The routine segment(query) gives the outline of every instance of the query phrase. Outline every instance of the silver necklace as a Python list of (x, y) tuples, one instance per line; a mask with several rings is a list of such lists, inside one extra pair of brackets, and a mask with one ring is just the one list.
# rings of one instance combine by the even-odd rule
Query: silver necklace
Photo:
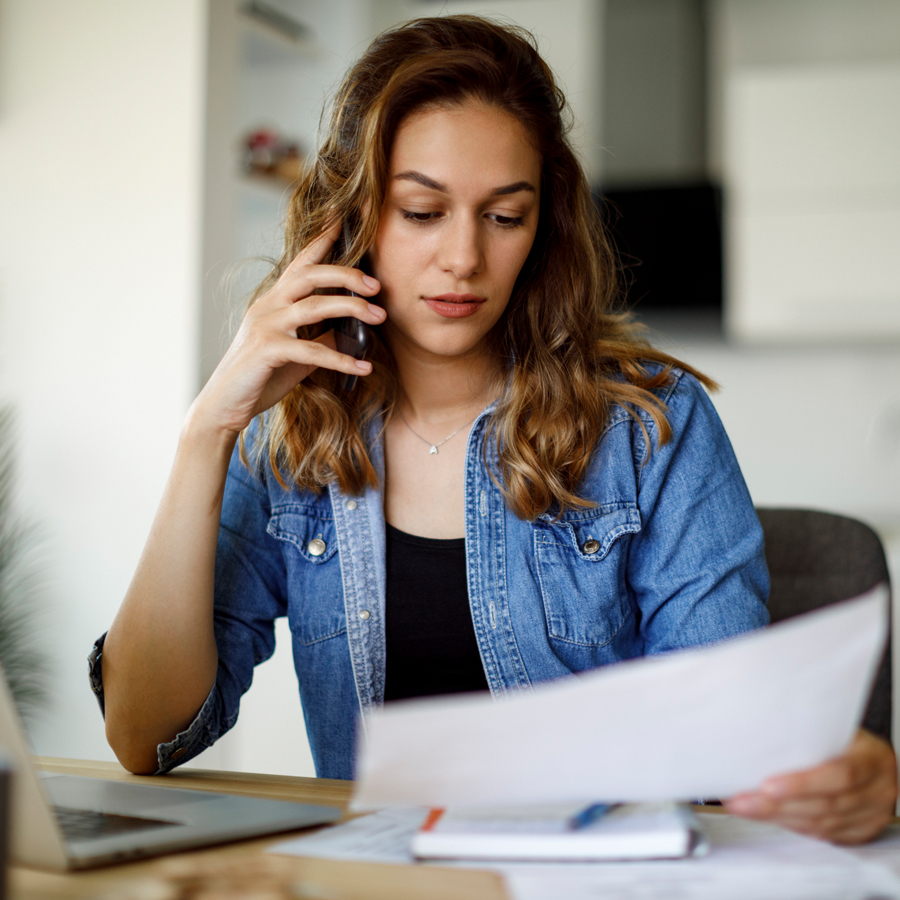
[(433, 443), (420, 435), (413, 429), (398, 407), (397, 411), (404, 423), (411, 433), (429, 446), (429, 454), (438, 454), (438, 448), (448, 441), (466, 427), (474, 422), (477, 416), (465, 423), (439, 442)]

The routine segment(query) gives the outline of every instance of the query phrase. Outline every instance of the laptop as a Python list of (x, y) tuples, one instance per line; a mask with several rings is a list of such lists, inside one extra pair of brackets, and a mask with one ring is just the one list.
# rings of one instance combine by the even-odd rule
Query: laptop
[(109, 781), (104, 779), (39, 772), (34, 769), (22, 725), (4, 677), (0, 673), (0, 742), (13, 766), (9, 832), (11, 861), (19, 865), (54, 870), (75, 870), (186, 849), (334, 822), (342, 816), (341, 808), (219, 794), (206, 791)]

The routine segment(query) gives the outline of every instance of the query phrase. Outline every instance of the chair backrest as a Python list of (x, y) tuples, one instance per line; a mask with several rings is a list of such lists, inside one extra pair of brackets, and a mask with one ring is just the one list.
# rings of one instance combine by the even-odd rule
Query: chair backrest
[[(813, 510), (757, 508), (757, 512), (764, 532), (766, 558), (771, 578), (769, 610), (773, 622), (860, 594), (882, 581), (889, 584), (889, 572), (882, 544), (878, 536), (869, 526), (852, 518)], [(863, 721), (866, 728), (891, 741), (892, 696), (891, 645), (889, 640)]]

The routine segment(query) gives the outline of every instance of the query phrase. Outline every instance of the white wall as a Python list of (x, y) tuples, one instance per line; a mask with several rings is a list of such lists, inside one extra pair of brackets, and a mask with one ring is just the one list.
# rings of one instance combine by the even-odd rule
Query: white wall
[(199, 0), (4, 0), (0, 9), (0, 355), (0, 400), (13, 403), (19, 419), (20, 503), (45, 532), (46, 642), (53, 668), (53, 703), (32, 731), (38, 753), (108, 760), (101, 718), (87, 684), (85, 658), (94, 639), (108, 626), (130, 579), (161, 491), (180, 425), (195, 388), (197, 363), (201, 162), (205, 52), (205, 4)]

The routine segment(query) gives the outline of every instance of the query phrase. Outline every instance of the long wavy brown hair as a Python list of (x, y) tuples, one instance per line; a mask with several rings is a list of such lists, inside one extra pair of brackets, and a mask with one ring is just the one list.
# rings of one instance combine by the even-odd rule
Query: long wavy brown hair
[[(381, 34), (349, 71), (338, 90), (318, 154), (292, 195), (287, 217), (284, 255), (254, 294), (254, 300), (271, 287), (295, 255), (339, 217), (349, 224), (350, 241), (337, 243), (330, 261), (354, 266), (373, 243), (386, 193), (390, 152), (399, 124), (415, 110), (457, 106), (474, 99), (512, 114), (525, 126), (542, 159), (540, 217), (535, 242), (516, 282), (506, 311), (489, 336), (490, 348), (506, 374), (505, 389), (487, 428), (486, 441), (495, 441), (499, 458), (499, 483), (509, 508), (527, 520), (547, 511), (594, 505), (579, 494), (579, 486), (613, 406), (645, 411), (655, 423), (659, 444), (672, 436), (664, 405), (655, 391), (669, 383), (673, 366), (688, 370), (709, 387), (715, 386), (705, 376), (647, 344), (627, 315), (616, 313), (616, 263), (585, 176), (568, 140), (570, 114), (564, 97), (528, 32), (472, 15), (417, 19)], [(279, 481), (318, 491), (335, 479), (343, 492), (356, 493), (378, 483), (365, 438), (378, 415), (390, 416), (400, 394), (395, 365), (388, 347), (379, 340), (372, 356), (373, 370), (350, 394), (340, 388), (340, 374), (320, 368), (264, 416), (257, 452), (267, 457)], [(313, 328), (299, 337), (315, 337)]]

